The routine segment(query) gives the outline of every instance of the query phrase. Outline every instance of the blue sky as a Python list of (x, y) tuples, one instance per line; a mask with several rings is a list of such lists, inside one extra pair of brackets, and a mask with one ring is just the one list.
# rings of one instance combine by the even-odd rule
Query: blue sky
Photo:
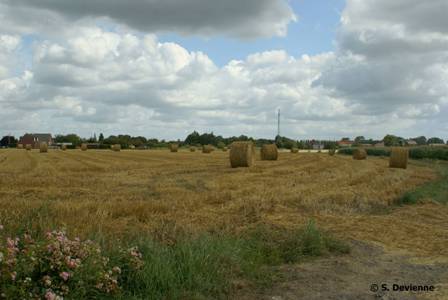
[(334, 44), (335, 36), (340, 20), (340, 15), (344, 8), (346, 0), (293, 0), (289, 3), (298, 17), (298, 21), (290, 23), (287, 36), (283, 37), (260, 38), (244, 40), (236, 38), (217, 37), (207, 38), (202, 37), (182, 36), (174, 34), (163, 34), (159, 35), (160, 41), (167, 42), (176, 42), (191, 51), (201, 51), (205, 53), (219, 66), (223, 66), (233, 59), (242, 60), (252, 53), (274, 50), (285, 50), (289, 54), (296, 57), (306, 54), (313, 55), (334, 50)]
[[(161, 42), (173, 42), (178, 44), (190, 51), (200, 51), (208, 55), (217, 66), (222, 67), (232, 60), (243, 60), (250, 54), (259, 52), (275, 50), (285, 50), (290, 56), (299, 57), (304, 54), (313, 55), (333, 50), (336, 31), (340, 21), (340, 15), (344, 8), (345, 4), (345, 0), (293, 0), (289, 2), (291, 6), (298, 18), (298, 22), (291, 22), (288, 27), (288, 31), (287, 36), (281, 37), (242, 39), (231, 37), (227, 37), (217, 36), (208, 38), (197, 36), (184, 36), (174, 33), (158, 34), (158, 37)], [(29, 69), (32, 65), (32, 59), (33, 44), (42, 40), (45, 38), (37, 34), (30, 34), (22, 37), (22, 47), (18, 50), (22, 58), (20, 66), (18, 66), (14, 73), (18, 75), (25, 69)], [(114, 26), (99, 20), (96, 25), (107, 30), (114, 31)]]

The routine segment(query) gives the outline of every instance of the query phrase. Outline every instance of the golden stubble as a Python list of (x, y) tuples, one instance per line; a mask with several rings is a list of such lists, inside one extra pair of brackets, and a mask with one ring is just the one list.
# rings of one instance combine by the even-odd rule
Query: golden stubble
[(227, 152), (217, 151), (207, 154), (182, 149), (173, 154), (168, 150), (132, 151), (66, 150), (51, 150), (47, 152), (15, 150), (0, 150), (0, 223), (14, 230), (25, 227), (47, 230), (57, 227), (65, 227), (70, 233), (85, 237), (99, 234), (109, 237), (141, 236), (151, 234), (164, 235), (166, 228), (196, 233), (207, 231), (236, 233), (261, 222), (290, 227), (300, 226), (311, 218), (316, 219), (318, 225), (342, 238), (353, 238), (382, 244), (387, 248), (405, 251), (424, 256), (448, 256), (446, 244), (448, 240), (448, 210), (446, 206), (432, 203), (390, 209), (392, 202), (406, 191), (436, 178), (435, 172), (427, 166), (411, 161), (407, 170), (388, 168), (388, 159), (370, 157), (366, 160), (357, 161), (348, 156), (307, 153), (299, 154), (279, 153), (278, 161), (260, 161), (258, 153), (254, 167), (231, 169)]

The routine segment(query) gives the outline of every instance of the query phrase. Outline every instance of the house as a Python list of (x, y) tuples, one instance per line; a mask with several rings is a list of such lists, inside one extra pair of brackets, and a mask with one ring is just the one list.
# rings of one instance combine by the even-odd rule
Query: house
[(51, 146), (53, 143), (53, 139), (51, 134), (28, 134), (29, 133), (26, 134), (20, 138), (19, 143), (20, 144), (26, 145), (28, 144), (32, 145), (33, 148), (39, 148), (41, 143), (47, 143), (48, 146)]
[(312, 145), (312, 149), (315, 150), (322, 150), (324, 149), (324, 145), (322, 144), (318, 144), (316, 143)]
[(342, 140), (338, 142), (338, 146), (342, 148), (351, 147), (352, 147), (352, 146), (354, 142), (352, 141), (346, 140)]
[(385, 146), (384, 142), (381, 142), (374, 144), (374, 147), (379, 147), (377, 148), (385, 147)]
[(412, 140), (407, 140), (406, 142), (408, 146), (417, 146), (418, 145), (416, 141)]

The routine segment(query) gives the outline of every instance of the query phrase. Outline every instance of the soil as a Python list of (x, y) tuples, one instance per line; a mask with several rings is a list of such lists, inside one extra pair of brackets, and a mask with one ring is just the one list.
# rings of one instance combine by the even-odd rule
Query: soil
[[(379, 245), (353, 240), (349, 242), (351, 249), (351, 254), (334, 256), (296, 265), (288, 265), (275, 268), (276, 279), (272, 286), (263, 290), (254, 291), (249, 287), (242, 287), (233, 298), (248, 300), (254, 299), (277, 300), (302, 299), (312, 300), (317, 299), (354, 300), (363, 299), (405, 300), (412, 299), (448, 299), (448, 263), (424, 264), (416, 263), (411, 256), (398, 253), (387, 252)], [(393, 291), (393, 284), (404, 285), (433, 285), (436, 289), (432, 292), (415, 292)], [(380, 289), (376, 292), (371, 292), (371, 284), (377, 284)], [(390, 291), (381, 291), (382, 284), (386, 284)]]

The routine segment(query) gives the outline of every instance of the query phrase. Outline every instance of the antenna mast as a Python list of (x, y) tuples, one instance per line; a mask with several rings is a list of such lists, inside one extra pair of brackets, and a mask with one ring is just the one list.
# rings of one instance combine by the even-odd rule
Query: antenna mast
[(280, 136), (280, 109), (278, 109), (278, 125), (277, 136)]

